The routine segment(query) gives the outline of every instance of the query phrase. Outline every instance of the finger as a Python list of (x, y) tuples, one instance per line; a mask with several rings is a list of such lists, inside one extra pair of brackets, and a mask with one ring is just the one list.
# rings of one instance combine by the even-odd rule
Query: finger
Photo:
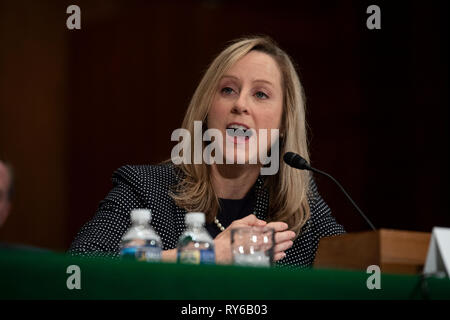
[(274, 256), (274, 261), (277, 261), (282, 259), (285, 258), (286, 254), (283, 252), (278, 252), (280, 253), (276, 253)]
[(266, 221), (258, 219), (254, 214), (251, 214), (241, 219), (235, 221), (235, 223), (239, 225), (254, 226), (264, 226), (268, 223)]
[(276, 245), (275, 244), (274, 251), (276, 253), (283, 252), (287, 250), (292, 247), (293, 243), (292, 241), (285, 241)]
[(291, 231), (286, 231), (282, 232), (276, 232), (275, 235), (275, 243), (280, 243), (285, 241), (292, 240), (295, 238), (295, 232)]
[(288, 229), (288, 224), (284, 222), (271, 222), (266, 225), (268, 227), (274, 228), (275, 232), (279, 232), (284, 231)]

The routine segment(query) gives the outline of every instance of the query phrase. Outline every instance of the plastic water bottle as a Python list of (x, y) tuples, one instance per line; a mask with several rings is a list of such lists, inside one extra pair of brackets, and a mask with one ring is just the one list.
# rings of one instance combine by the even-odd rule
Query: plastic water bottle
[(120, 256), (123, 258), (151, 262), (157, 262), (161, 261), (161, 241), (159, 237), (149, 224), (151, 217), (151, 212), (147, 209), (136, 209), (131, 212), (131, 219), (132, 225), (124, 235), (120, 244)]
[(214, 243), (212, 238), (204, 227), (205, 219), (204, 213), (198, 212), (185, 214), (185, 220), (187, 228), (181, 236), (178, 243), (177, 250), (177, 259), (179, 263), (194, 264), (215, 264), (215, 258)]

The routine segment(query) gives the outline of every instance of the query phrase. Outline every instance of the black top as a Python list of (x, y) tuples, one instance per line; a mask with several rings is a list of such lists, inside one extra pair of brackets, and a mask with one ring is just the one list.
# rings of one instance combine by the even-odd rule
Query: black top
[[(130, 166), (123, 166), (115, 172), (112, 179), (113, 187), (105, 199), (101, 201), (94, 217), (82, 227), (71, 245), (69, 252), (76, 255), (111, 256), (119, 256), (119, 245), (122, 237), (131, 224), (130, 217), (131, 210), (138, 208), (146, 208), (152, 211), (151, 225), (160, 236), (164, 250), (176, 248), (179, 238), (186, 228), (185, 221), (186, 210), (177, 206), (169, 193), (171, 187), (180, 181), (180, 171), (171, 163), (156, 165)], [(311, 216), (301, 230), (292, 247), (285, 251), (286, 257), (276, 263), (277, 266), (312, 266), (320, 238), (345, 233), (344, 229), (333, 217), (330, 209), (319, 194), (314, 180), (311, 176), (308, 198)], [(253, 188), (254, 202), (252, 213), (259, 219), (267, 221), (270, 217), (269, 206), (269, 192), (264, 185), (265, 176), (259, 176)], [(247, 209), (237, 210), (225, 208), (220, 215), (221, 222), (227, 227), (229, 213), (243, 216), (247, 215)], [(229, 201), (225, 200), (224, 205), (228, 207)]]
[[(244, 198), (240, 199), (225, 199), (219, 198), (220, 208), (218, 213), (217, 218), (222, 226), (226, 228), (235, 220), (241, 219), (253, 213), (254, 211), (255, 200), (254, 196), (253, 187), (247, 194)], [(206, 228), (211, 236), (214, 238), (221, 232), (218, 226), (215, 222), (206, 224)]]

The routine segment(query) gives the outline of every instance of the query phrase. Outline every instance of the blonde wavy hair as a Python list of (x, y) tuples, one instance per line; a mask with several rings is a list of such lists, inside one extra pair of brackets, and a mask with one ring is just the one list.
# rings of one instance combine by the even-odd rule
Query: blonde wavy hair
[[(309, 158), (305, 113), (305, 100), (302, 86), (294, 66), (289, 56), (271, 39), (265, 36), (241, 38), (232, 42), (213, 60), (199, 84), (191, 100), (183, 121), (182, 127), (190, 132), (194, 138), (194, 121), (205, 121), (211, 106), (221, 78), (224, 74), (233, 64), (252, 50), (260, 51), (269, 55), (277, 62), (282, 75), (283, 101), (283, 113), (280, 131), (282, 136), (280, 143), (279, 173), (271, 176), (266, 176), (265, 185), (269, 192), (270, 197), (267, 221), (282, 221), (287, 223), (290, 229), (298, 234), (310, 215), (310, 210), (308, 202), (309, 182), (309, 172), (297, 170), (287, 166), (281, 158), (285, 152), (290, 151), (301, 154), (308, 162)], [(194, 211), (205, 212), (207, 222), (212, 222), (217, 214), (219, 207), (219, 200), (214, 191), (208, 164), (181, 164), (177, 166), (182, 172), (180, 181), (170, 193), (176, 204), (188, 211)], [(191, 150), (195, 150), (192, 145)]]

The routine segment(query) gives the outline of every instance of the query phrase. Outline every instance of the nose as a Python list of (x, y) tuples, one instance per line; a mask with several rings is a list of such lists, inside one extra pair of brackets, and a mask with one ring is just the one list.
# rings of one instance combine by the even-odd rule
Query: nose
[(239, 114), (244, 113), (248, 113), (247, 103), (244, 98), (244, 97), (242, 93), (239, 96), (239, 97), (235, 102), (231, 111), (233, 113)]

